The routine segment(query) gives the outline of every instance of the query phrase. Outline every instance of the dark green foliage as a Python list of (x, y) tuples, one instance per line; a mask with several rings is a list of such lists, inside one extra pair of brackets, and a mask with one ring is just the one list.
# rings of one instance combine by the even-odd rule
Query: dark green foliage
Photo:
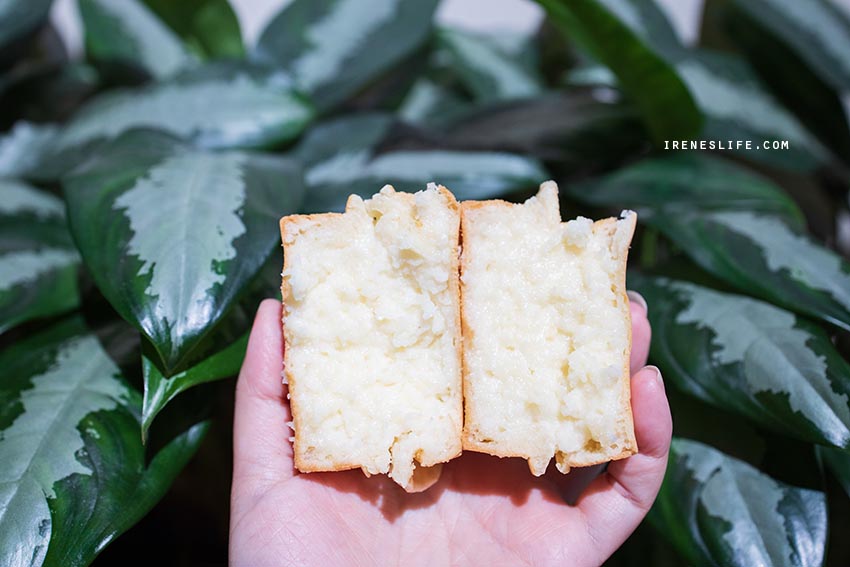
[[(530, 36), (473, 32), (434, 25), (437, 0), (294, 0), (269, 20), (256, 47), (244, 45), (237, 16), (226, 0), (76, 0), (84, 28), (85, 56), (72, 61), (46, 21), (51, 2), (44, 0), (0, 0), (0, 263), (0, 564), (77, 566), (91, 563), (103, 547), (134, 525), (162, 498), (203, 440), (215, 390), (209, 384), (238, 374), (258, 299), (277, 294), (281, 262), (277, 220), (284, 214), (343, 210), (348, 194), (371, 195), (387, 182), (410, 192), (436, 180), (462, 199), (525, 199), (546, 178), (560, 183), (564, 216), (615, 214), (628, 207), (640, 214), (628, 283), (647, 297), (654, 338), (650, 357), (665, 376), (676, 429), (667, 478), (649, 520), (611, 560), (611, 565), (676, 564), (730, 566), (840, 566), (850, 551), (840, 532), (850, 524), (850, 281), (848, 222), (850, 127), (841, 101), (850, 87), (850, 19), (826, 0), (709, 0), (702, 45), (685, 46), (654, 0), (541, 0), (548, 27)], [(734, 144), (732, 148), (682, 151), (670, 147), (693, 139)], [(219, 405), (212, 418), (229, 437), (228, 412)], [(788, 141), (788, 149), (763, 149), (772, 141)], [(227, 475), (213, 466), (203, 474)]]

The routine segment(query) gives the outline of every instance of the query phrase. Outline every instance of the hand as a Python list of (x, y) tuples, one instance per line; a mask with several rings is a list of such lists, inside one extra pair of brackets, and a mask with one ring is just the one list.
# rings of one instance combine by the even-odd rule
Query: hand
[(672, 423), (661, 377), (656, 368), (645, 366), (651, 333), (643, 304), (631, 302), (633, 331), (632, 366), (632, 406), (639, 454), (610, 464), (602, 475), (598, 466), (561, 474), (553, 466), (540, 478), (532, 476), (524, 459), (505, 459), (469, 452), (445, 465), (438, 483), (423, 493), (408, 494), (383, 475), (367, 479), (360, 471), (302, 474), (294, 470), (292, 449), (286, 424), (291, 418), (285, 388), (281, 382), (282, 358), (281, 303), (266, 299), (259, 308), (237, 385), (234, 432), (234, 468), (231, 501), (230, 556), (233, 567), (277, 565), (544, 565), (600, 566), (628, 537), (644, 517), (653, 502), (665, 473)]

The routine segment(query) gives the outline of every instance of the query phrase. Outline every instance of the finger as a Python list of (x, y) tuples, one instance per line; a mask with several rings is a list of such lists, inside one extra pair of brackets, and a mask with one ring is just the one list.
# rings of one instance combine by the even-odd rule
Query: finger
[(288, 437), (292, 433), (285, 423), (291, 419), (286, 386), (282, 383), (283, 355), (283, 342), (281, 324), (281, 305), (279, 301), (267, 299), (260, 304), (251, 332), (244, 362), (237, 381), (234, 423), (234, 445), (233, 502), (242, 497), (260, 494), (271, 484), (293, 475), (292, 449)]
[(632, 326), (632, 345), (630, 363), (630, 370), (632, 375), (635, 375), (639, 370), (645, 366), (647, 362), (651, 339), (651, 330), (647, 315), (647, 305), (645, 300), (639, 293), (630, 290), (628, 294), (630, 302), (630, 310)]
[(612, 462), (605, 473), (594, 480), (576, 504), (585, 518), (588, 536), (598, 552), (601, 563), (626, 540), (642, 520), (653, 503), (664, 477), (672, 432), (672, 422), (661, 376), (657, 368), (650, 366), (639, 371), (632, 379), (632, 405), (637, 443), (640, 452), (624, 460)]

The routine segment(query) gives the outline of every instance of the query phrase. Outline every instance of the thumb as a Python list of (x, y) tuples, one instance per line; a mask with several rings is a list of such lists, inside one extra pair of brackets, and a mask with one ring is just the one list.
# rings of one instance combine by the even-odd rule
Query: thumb
[(288, 439), (292, 432), (285, 424), (291, 419), (286, 387), (282, 382), (283, 358), (283, 341), (281, 325), (281, 305), (279, 301), (268, 299), (261, 303), (257, 312), (249, 340), (245, 358), (237, 381), (234, 421), (234, 459), (232, 495), (232, 504), (248, 503), (263, 494), (269, 486), (293, 475), (293, 463), (292, 446)]

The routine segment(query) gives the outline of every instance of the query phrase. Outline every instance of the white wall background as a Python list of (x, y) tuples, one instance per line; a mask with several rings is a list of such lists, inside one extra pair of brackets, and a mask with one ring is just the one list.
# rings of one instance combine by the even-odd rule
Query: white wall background
[[(436, 16), (440, 22), (474, 29), (492, 30), (533, 31), (543, 17), (541, 9), (529, 0), (444, 0)], [(253, 44), (267, 21), (283, 6), (292, 0), (230, 0), (240, 20), (244, 37), (249, 46)], [(684, 41), (693, 41), (696, 37), (703, 0), (659, 0), (660, 4), (665, 8)], [(73, 54), (79, 53), (82, 45), (81, 27), (76, 7), (76, 0), (56, 0), (51, 18)], [(850, 9), (850, 0), (839, 0), (844, 4)]]

